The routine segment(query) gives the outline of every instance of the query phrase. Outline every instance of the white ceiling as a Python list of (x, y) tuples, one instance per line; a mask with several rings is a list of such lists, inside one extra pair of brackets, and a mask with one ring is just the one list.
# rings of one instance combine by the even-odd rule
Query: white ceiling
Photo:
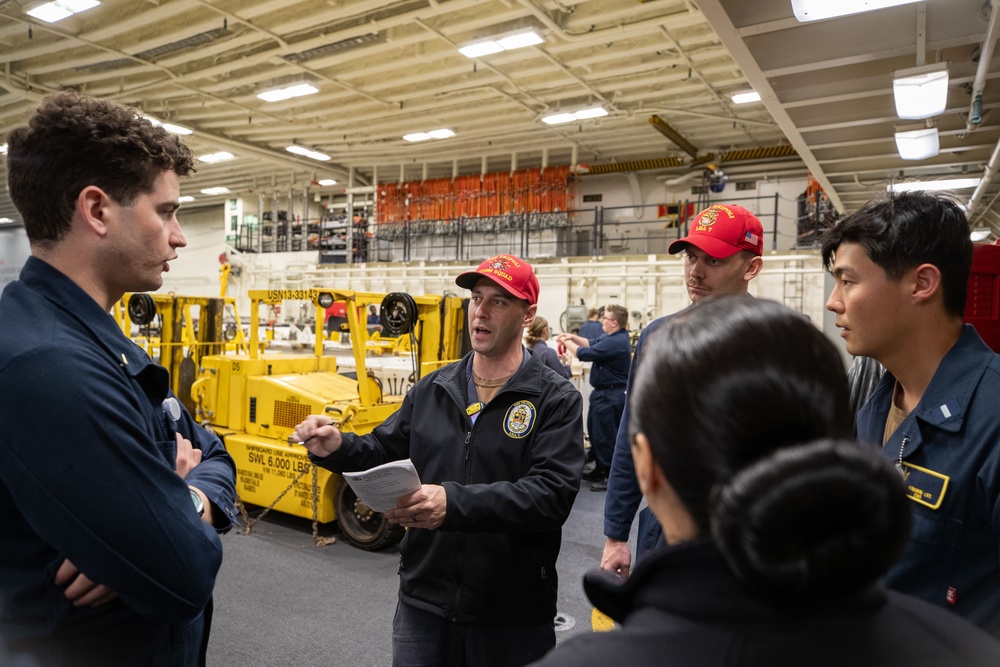
[[(354, 185), (564, 164), (618, 165), (615, 170), (653, 169), (671, 178), (701, 170), (710, 158), (730, 175), (757, 177), (813, 174), (840, 210), (852, 210), (883, 188), (887, 179), (983, 174), (1000, 139), (1000, 85), (994, 56), (987, 73), (982, 124), (966, 125), (976, 61), (987, 34), (989, 5), (977, 0), (938, 0), (810, 24), (796, 23), (789, 0), (257, 0), (105, 0), (101, 6), (52, 25), (24, 15), (25, 1), (0, 0), (0, 135), (24, 121), (45, 94), (68, 87), (130, 103), (155, 116), (194, 129), (187, 142), (200, 154), (227, 150), (237, 159), (216, 165), (200, 164), (196, 176), (182, 183), (182, 193), (197, 196), (195, 206), (222, 202), (198, 193), (204, 187), (225, 186), (236, 192), (336, 192), (353, 178)], [(923, 62), (949, 61), (951, 80), (947, 112), (935, 120), (942, 134), (940, 156), (917, 162), (899, 160), (892, 136), (897, 123), (891, 93), (892, 71), (916, 66)], [(471, 40), (521, 27), (536, 27), (546, 36), (542, 45), (469, 60), (456, 49)], [(320, 93), (271, 105), (255, 94), (281, 83), (306, 77)], [(611, 113), (605, 118), (553, 127), (539, 122), (542, 115), (602, 103)], [(990, 177), (969, 215), (1000, 230), (999, 188)], [(456, 131), (454, 138), (413, 144), (402, 140), (404, 134), (444, 127)], [(321, 163), (284, 151), (292, 142), (333, 156)], [(686, 151), (650, 124), (656, 114), (689, 145)], [(737, 106), (728, 97), (754, 87), (764, 102)], [(0, 195), (0, 217), (18, 217), (5, 195)], [(340, 181), (331, 189), (309, 184), (324, 177)], [(775, 149), (792, 145), (791, 157)]]

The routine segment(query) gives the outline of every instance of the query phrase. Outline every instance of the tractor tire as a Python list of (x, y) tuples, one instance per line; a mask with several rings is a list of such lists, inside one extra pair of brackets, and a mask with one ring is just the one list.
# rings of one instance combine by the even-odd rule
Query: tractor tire
[(381, 513), (376, 512), (359, 500), (349, 484), (341, 479), (335, 497), (335, 507), (337, 519), (343, 537), (354, 546), (365, 551), (379, 551), (397, 544), (403, 537), (405, 530), (402, 526), (389, 523)]

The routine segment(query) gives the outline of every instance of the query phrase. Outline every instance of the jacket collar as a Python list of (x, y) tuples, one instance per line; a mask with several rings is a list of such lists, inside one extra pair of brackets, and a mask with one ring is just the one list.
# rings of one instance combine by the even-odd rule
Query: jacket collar
[[(514, 390), (525, 393), (534, 394), (541, 393), (540, 375), (544, 366), (537, 355), (531, 355), (527, 348), (521, 347), (528, 360), (516, 371), (502, 391)], [(463, 359), (443, 368), (436, 374), (434, 383), (452, 390), (458, 389), (459, 397), (464, 396), (464, 390), (469, 366), (472, 362), (474, 352), (469, 352)]]
[(884, 605), (888, 597), (880, 583), (862, 592), (835, 599), (797, 605), (773, 604), (752, 594), (732, 573), (711, 540), (698, 540), (653, 550), (640, 560), (630, 576), (624, 581), (611, 573), (598, 570), (588, 573), (584, 579), (585, 592), (596, 607), (618, 622), (622, 622), (636, 610), (652, 608), (677, 616), (736, 622), (759, 622), (785, 615), (791, 611), (873, 609)]
[(126, 336), (109, 313), (103, 311), (98, 303), (78, 285), (64, 274), (46, 262), (34, 256), (30, 256), (21, 271), (20, 278), (24, 285), (51, 303), (55, 310), (64, 312), (76, 322), (78, 326), (91, 332), (93, 339), (106, 349), (119, 365), (132, 375), (136, 375), (152, 363), (147, 354)]
[[(962, 428), (967, 411), (980, 380), (994, 354), (982, 340), (972, 325), (964, 324), (959, 338), (942, 360), (935, 372), (927, 389), (912, 414), (915, 418), (948, 432), (958, 432)], [(875, 417), (885, 411), (881, 409), (875, 414), (871, 413), (877, 407), (884, 407), (891, 398), (896, 379), (891, 373), (886, 372), (873, 393), (872, 400), (862, 408), (863, 417)]]

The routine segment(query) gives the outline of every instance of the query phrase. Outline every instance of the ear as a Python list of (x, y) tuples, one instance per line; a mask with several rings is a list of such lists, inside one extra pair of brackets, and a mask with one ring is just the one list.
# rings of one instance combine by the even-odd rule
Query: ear
[(535, 317), (537, 310), (537, 304), (532, 304), (527, 307), (525, 314), (523, 326), (526, 327), (530, 326), (531, 322)]
[(85, 227), (93, 233), (102, 238), (107, 235), (110, 210), (111, 198), (100, 188), (96, 186), (86, 186), (79, 194), (76, 200), (75, 212), (84, 223)]
[(941, 273), (939, 268), (932, 264), (926, 263), (920, 265), (913, 270), (913, 274), (912, 295), (915, 301), (920, 302), (926, 301), (941, 293)]
[(764, 262), (760, 256), (754, 256), (748, 265), (743, 277), (746, 282), (749, 282), (757, 276), (761, 270)]
[(641, 492), (648, 498), (660, 489), (665, 479), (653, 454), (648, 438), (642, 433), (637, 433), (632, 443), (632, 451), (635, 473)]

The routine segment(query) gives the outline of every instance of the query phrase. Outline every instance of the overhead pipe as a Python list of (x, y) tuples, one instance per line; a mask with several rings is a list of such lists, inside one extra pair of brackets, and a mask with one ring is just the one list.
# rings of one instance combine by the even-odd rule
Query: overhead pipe
[(985, 37), (980, 50), (979, 61), (972, 88), (972, 95), (966, 128), (966, 133), (971, 132), (982, 122), (983, 95), (995, 44), (1000, 34), (1000, 13), (998, 9), (1000, 5), (1000, 0), (990, 0), (991, 7), (989, 23)]

